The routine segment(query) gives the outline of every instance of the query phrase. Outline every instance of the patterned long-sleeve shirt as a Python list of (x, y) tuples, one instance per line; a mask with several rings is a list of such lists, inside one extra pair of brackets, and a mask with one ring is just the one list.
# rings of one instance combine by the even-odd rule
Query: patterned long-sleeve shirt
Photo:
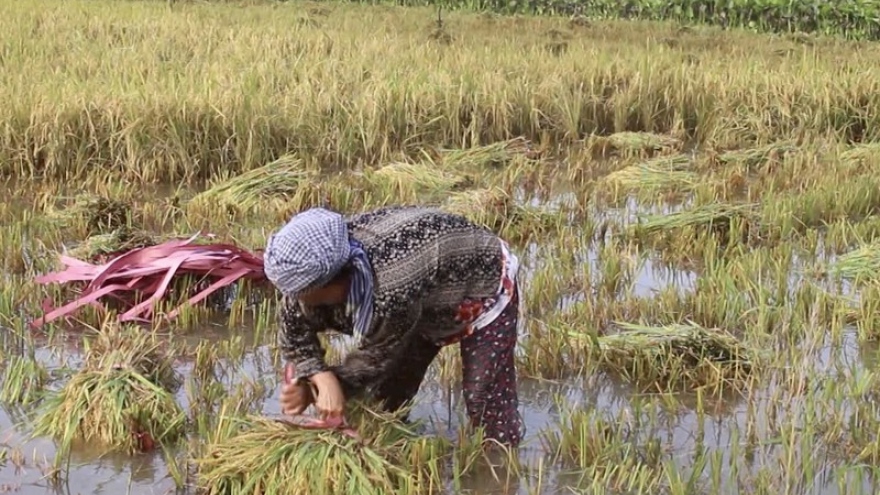
[(324, 350), (318, 338), (319, 332), (331, 329), (349, 335), (353, 334), (351, 317), (346, 313), (346, 305), (306, 307), (294, 299), (284, 298), (281, 305), (279, 342), (284, 358), (295, 365), (297, 376), (305, 378), (326, 370), (333, 370), (341, 382), (345, 396), (356, 395), (383, 377), (391, 364), (405, 350), (408, 340), (419, 335), (437, 343), (462, 331), (463, 323), (455, 321), (456, 311), (463, 299), (491, 297), (498, 291), (502, 270), (501, 241), (496, 235), (462, 217), (431, 208), (408, 206), (383, 208), (347, 218), (350, 235), (362, 243), (372, 265), (374, 298), (372, 322), (356, 350), (350, 352), (339, 366), (329, 367), (324, 360)]

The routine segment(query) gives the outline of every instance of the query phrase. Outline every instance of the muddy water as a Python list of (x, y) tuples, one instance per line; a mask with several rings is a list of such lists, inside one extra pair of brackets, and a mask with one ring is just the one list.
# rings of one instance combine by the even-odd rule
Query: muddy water
[[(767, 411), (777, 396), (786, 400), (790, 394), (778, 394), (773, 382), (752, 397), (759, 446), (747, 454), (742, 446), (749, 421), (749, 405), (740, 399), (711, 404), (702, 415), (685, 398), (683, 407), (661, 410), (652, 435), (662, 441), (682, 479), (686, 480), (695, 466), (695, 452), (702, 450), (718, 456), (720, 485), (714, 490), (698, 490), (691, 493), (741, 493), (762, 470), (771, 472), (774, 484), (784, 478), (781, 474), (784, 448), (777, 443)], [(130, 457), (77, 450), (71, 455), (69, 472), (56, 483), (45, 477), (54, 452), (54, 443), (46, 439), (28, 439), (27, 411), (0, 406), (0, 453), (0, 492), (33, 495), (52, 493), (75, 494), (163, 494), (177, 491), (161, 452)], [(587, 408), (594, 408), (611, 417), (634, 412), (638, 396), (626, 386), (601, 374), (556, 382), (523, 377), (520, 382), (521, 411), (529, 431), (521, 450), (521, 459), (534, 468), (545, 455), (538, 437), (541, 432), (552, 428), (560, 415), (554, 398), (562, 396), (568, 403)], [(245, 355), (232, 374), (223, 379), (230, 385), (245, 377), (262, 381), (271, 392), (262, 403), (264, 413), (279, 413), (277, 377), (272, 366), (272, 347), (254, 341), (252, 327), (246, 323), (234, 329), (208, 325), (203, 331), (178, 337), (194, 346), (203, 340), (218, 342), (240, 336), (245, 343)], [(442, 386), (437, 380), (429, 379), (420, 390), (412, 418), (424, 420), (428, 431), (452, 436), (458, 430), (464, 409), (457, 386)], [(820, 495), (868, 494), (878, 492), (868, 472), (854, 467), (842, 474), (839, 461), (833, 469), (815, 471), (809, 480), (791, 476), (792, 484), (785, 493)], [(877, 365), (876, 352), (858, 346), (853, 332), (848, 332), (840, 345), (832, 345), (830, 340), (814, 352), (814, 374), (831, 378), (840, 373), (858, 374)], [(561, 480), (563, 476), (545, 465), (542, 488), (536, 487), (536, 474), (505, 487), (485, 471), (463, 478), (460, 489), (450, 485), (450, 492), (485, 494), (572, 493)], [(683, 291), (691, 288), (696, 277), (694, 273), (665, 269), (648, 260), (640, 266), (633, 288), (637, 295), (644, 296), (671, 286)], [(65, 364), (76, 366), (76, 350), (62, 344), (61, 349), (37, 348), (36, 359), (53, 369)], [(6, 331), (0, 344), (8, 353), (21, 346)], [(787, 450), (798, 456), (818, 455), (809, 444)], [(525, 255), (525, 273), (534, 272), (541, 260)], [(595, 263), (598, 255), (590, 250), (581, 256), (585, 263)], [(192, 364), (181, 360), (177, 370), (186, 375)], [(795, 417), (800, 406), (795, 399), (786, 408)], [(605, 214), (631, 217), (628, 207)], [(711, 467), (707, 465), (702, 476), (709, 487)], [(187, 408), (186, 392), (182, 388), (177, 399)], [(827, 465), (822, 459), (812, 459), (816, 466)]]

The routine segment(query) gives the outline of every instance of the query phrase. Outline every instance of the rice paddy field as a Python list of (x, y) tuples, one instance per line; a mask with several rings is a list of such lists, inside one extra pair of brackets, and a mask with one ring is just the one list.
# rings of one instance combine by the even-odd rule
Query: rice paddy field
[[(430, 7), (299, 1), (181, 2), (86, 0), (0, 0), (0, 177), (0, 493), (398, 494), (875, 494), (880, 460), (880, 279), (880, 47), (873, 42), (811, 32), (764, 32), (674, 21), (438, 11)], [(119, 322), (120, 309), (90, 305), (41, 325), (40, 317), (73, 300), (83, 287), (38, 279), (62, 268), (61, 256), (96, 264), (121, 250), (197, 235), (259, 254), (269, 234), (302, 207), (324, 205), (349, 213), (398, 202), (436, 205), (491, 227), (515, 246), (523, 263), (524, 312), (518, 351), (520, 409), (529, 430), (519, 450), (481, 450), (479, 433), (465, 429), (457, 346), (446, 348), (431, 368), (405, 423), (356, 404), (352, 416), (360, 441), (332, 431), (305, 432), (276, 421), (283, 363), (275, 346), (277, 295), (257, 276), (149, 323)], [(178, 308), (204, 281), (177, 282), (154, 315)], [(335, 361), (353, 342), (328, 335), (328, 360)]]

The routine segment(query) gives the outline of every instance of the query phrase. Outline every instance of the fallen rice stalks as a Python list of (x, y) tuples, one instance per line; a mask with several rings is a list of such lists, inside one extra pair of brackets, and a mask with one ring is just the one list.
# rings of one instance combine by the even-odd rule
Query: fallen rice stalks
[(779, 143), (774, 143), (761, 147), (753, 149), (727, 151), (719, 155), (716, 159), (722, 164), (739, 164), (744, 165), (748, 168), (754, 168), (768, 162), (775, 162), (781, 160), (790, 153), (796, 152), (798, 148), (795, 145), (788, 142), (783, 142)]
[(60, 391), (50, 392), (35, 423), (33, 437), (49, 436), (61, 442), (59, 453), (67, 450), (75, 443), (96, 443), (113, 451), (132, 453), (152, 450), (155, 446), (176, 440), (184, 433), (186, 417), (181, 407), (176, 402), (172, 392), (180, 383), (173, 370), (171, 358), (161, 351), (154, 335), (137, 328), (122, 327), (118, 328), (109, 325), (100, 330), (94, 342), (87, 338), (83, 368), (74, 374)]
[(445, 167), (458, 170), (469, 171), (483, 167), (501, 167), (507, 165), (520, 155), (529, 158), (534, 158), (537, 154), (526, 139), (522, 138), (513, 139), (464, 149), (439, 149), (440, 161)]
[(74, 258), (86, 260), (98, 260), (133, 249), (151, 246), (160, 243), (164, 238), (159, 236), (155, 236), (145, 231), (134, 230), (124, 226), (107, 233), (91, 235), (86, 240), (69, 250), (68, 254)]
[(510, 230), (514, 229), (517, 234), (526, 235), (531, 232), (541, 231), (546, 227), (559, 220), (558, 215), (543, 210), (539, 208), (517, 204), (509, 193), (500, 187), (481, 188), (452, 193), (439, 207), (445, 211), (463, 216), (474, 222), (505, 235), (514, 235)]
[(620, 132), (605, 136), (591, 136), (587, 142), (588, 147), (595, 153), (605, 157), (614, 154), (625, 156), (640, 156), (653, 154), (659, 152), (670, 151), (680, 148), (682, 143), (679, 139), (669, 136), (645, 132)]
[(598, 348), (598, 357), (606, 368), (633, 382), (663, 389), (720, 388), (724, 383), (741, 384), (755, 369), (756, 353), (745, 346), (734, 336), (720, 329), (707, 329), (693, 323), (653, 327), (627, 323), (617, 323), (622, 331), (598, 337), (594, 341)]
[(435, 197), (453, 190), (471, 185), (474, 181), (473, 177), (447, 169), (443, 166), (431, 163), (421, 163), (395, 162), (376, 169), (368, 169), (364, 174), (367, 183), (384, 196), (394, 197), (398, 201), (421, 201), (424, 196)]
[(671, 157), (663, 157), (651, 160), (647, 162), (627, 167), (609, 174), (602, 179), (601, 184), (623, 191), (636, 189), (655, 190), (673, 187), (679, 190), (693, 188), (698, 182), (698, 176), (690, 170), (691, 158), (686, 155), (678, 155)]
[(307, 192), (305, 185), (314, 177), (314, 173), (303, 168), (303, 161), (291, 155), (285, 155), (263, 166), (224, 180), (217, 182), (208, 189), (198, 194), (190, 201), (189, 206), (206, 206), (219, 204), (245, 211), (249, 211), (269, 200), (278, 198), (287, 199)]
[(639, 223), (633, 227), (642, 234), (652, 234), (673, 231), (688, 228), (701, 228), (722, 231), (728, 231), (733, 219), (755, 220), (757, 213), (756, 204), (742, 204), (736, 205), (724, 203), (709, 203), (689, 209), (667, 214), (652, 215), (643, 217)]
[(356, 418), (352, 424), (359, 433), (360, 440), (331, 429), (307, 429), (286, 422), (263, 417), (234, 418), (222, 416), (215, 439), (209, 442), (203, 455), (195, 460), (199, 473), (198, 482), (199, 492), (207, 495), (236, 494), (271, 495), (291, 493), (306, 493), (314, 495), (349, 494), (424, 493), (437, 486), (438, 462), (448, 447), (446, 441), (438, 438), (421, 437), (391, 414), (375, 413), (360, 405), (352, 405), (347, 416)]
[(836, 261), (829, 266), (827, 273), (840, 278), (850, 280), (857, 284), (868, 281), (876, 280), (880, 271), (880, 242), (872, 242), (838, 257)]
[(131, 207), (125, 202), (97, 195), (87, 194), (76, 195), (73, 204), (60, 209), (50, 209), (47, 213), (47, 219), (59, 227), (64, 228), (86, 227), (86, 235), (104, 234), (128, 225), (132, 219)]
[[(102, 311), (107, 310), (98, 300), (108, 296), (123, 305), (123, 312), (119, 317), (120, 321), (149, 321), (155, 304), (161, 301), (166, 294), (174, 278), (180, 276), (195, 276), (212, 283), (189, 299), (184, 305), (197, 304), (212, 294), (233, 284), (242, 279), (265, 281), (262, 257), (228, 244), (193, 244), (198, 235), (186, 240), (174, 239), (157, 245), (131, 250), (101, 265), (96, 265), (67, 256), (62, 255), (59, 260), (66, 266), (65, 270), (44, 275), (36, 278), (36, 283), (86, 283), (78, 298), (59, 308), (46, 308), (48, 313), (30, 323), (32, 327), (37, 327), (72, 313), (86, 305), (91, 305)], [(183, 305), (164, 316), (168, 319), (176, 318)], [(138, 300), (143, 294), (149, 296), (144, 300)]]

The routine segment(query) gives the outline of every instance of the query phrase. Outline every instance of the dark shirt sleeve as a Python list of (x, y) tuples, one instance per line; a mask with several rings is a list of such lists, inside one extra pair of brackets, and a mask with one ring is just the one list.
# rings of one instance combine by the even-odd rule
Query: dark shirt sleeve
[(284, 297), (281, 303), (280, 318), (281, 330), (278, 335), (280, 348), (284, 359), (294, 364), (296, 378), (308, 378), (315, 374), (329, 369), (324, 360), (325, 351), (322, 346), (318, 337), (318, 333), (327, 329), (332, 325), (331, 313), (327, 307), (310, 307), (307, 313), (295, 299)]
[(359, 396), (369, 387), (387, 374), (390, 367), (404, 351), (404, 344), (409, 336), (413, 332), (421, 314), (420, 305), (412, 304), (381, 317), (368, 337), (364, 339), (357, 349), (350, 352), (339, 366), (332, 367), (340, 382), (347, 399)]

